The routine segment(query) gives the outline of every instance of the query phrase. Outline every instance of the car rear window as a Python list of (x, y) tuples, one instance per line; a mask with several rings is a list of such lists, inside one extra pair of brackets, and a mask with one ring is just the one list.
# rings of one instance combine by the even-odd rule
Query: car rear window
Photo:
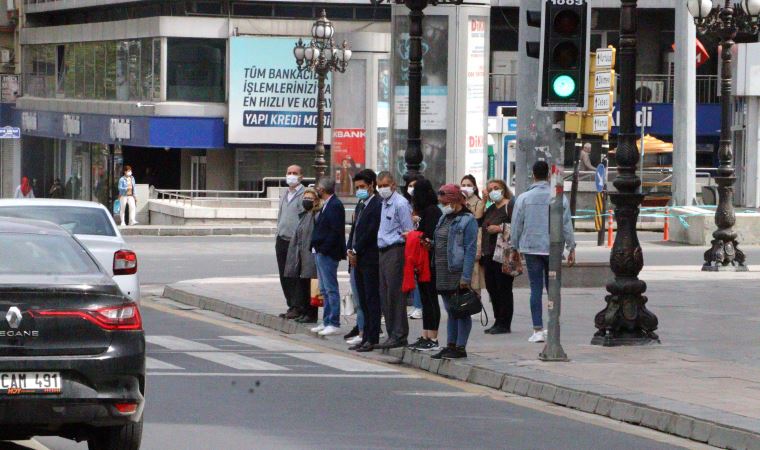
[(5, 206), (0, 208), (0, 216), (47, 221), (58, 225), (75, 235), (85, 235), (116, 236), (114, 228), (106, 212), (99, 208), (95, 208), (60, 206)]
[(0, 275), (75, 275), (100, 273), (100, 269), (83, 247), (70, 236), (65, 235), (28, 234), (14, 233), (1, 233), (0, 238)]

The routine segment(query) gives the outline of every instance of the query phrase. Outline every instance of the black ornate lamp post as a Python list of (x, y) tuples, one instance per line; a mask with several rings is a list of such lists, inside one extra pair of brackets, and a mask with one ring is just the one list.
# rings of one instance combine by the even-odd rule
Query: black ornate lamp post
[(716, 179), (718, 185), (719, 201), (715, 216), (715, 222), (718, 229), (713, 234), (712, 247), (704, 253), (703, 271), (747, 271), (744, 253), (738, 249), (737, 234), (733, 229), (736, 220), (733, 202), (734, 196), (733, 186), (735, 182), (732, 141), (730, 135), (732, 98), (732, 70), (731, 65), (734, 40), (738, 32), (758, 33), (758, 14), (760, 14), (760, 0), (743, 0), (740, 5), (729, 0), (724, 0), (722, 7), (718, 2), (714, 5), (711, 0), (687, 0), (688, 11), (694, 16), (696, 25), (700, 33), (714, 33), (719, 37), (722, 50), (721, 67), (721, 129), (719, 151), (719, 166)]
[(421, 148), (421, 91), (422, 69), (422, 42), (423, 10), (429, 5), (448, 4), (457, 5), (463, 3), (463, 0), (371, 0), (372, 5), (378, 5), (384, 2), (406, 5), (409, 9), (409, 36), (410, 40), (409, 57), (409, 94), (408, 117), (407, 147), (405, 151), (405, 162), (407, 171), (404, 177), (407, 182), (419, 173), (423, 160), (423, 154)]
[(610, 264), (616, 278), (607, 285), (606, 308), (595, 316), (595, 325), (598, 330), (590, 343), (594, 345), (613, 346), (660, 343), (656, 331), (659, 319), (646, 308), (647, 297), (642, 295), (646, 290), (646, 283), (637, 277), (643, 267), (643, 254), (637, 235), (636, 224), (643, 195), (640, 191), (641, 181), (636, 170), (640, 157), (636, 144), (635, 109), (637, 30), (637, 0), (622, 0), (620, 16), (620, 41), (618, 55), (620, 74), (619, 92), (620, 118), (617, 154), (618, 175), (614, 182), (618, 192), (610, 196), (615, 206), (615, 214), (618, 230), (610, 257)]
[(322, 10), (320, 18), (312, 25), (312, 40), (306, 44), (300, 38), (295, 45), (294, 54), (299, 70), (310, 70), (318, 75), (318, 96), (317, 107), (318, 111), (317, 136), (315, 147), (315, 159), (314, 163), (315, 175), (317, 181), (324, 176), (327, 168), (327, 162), (325, 158), (324, 133), (325, 83), (325, 77), (330, 71), (344, 72), (353, 53), (345, 40), (340, 47), (336, 47), (333, 37), (334, 33), (334, 28), (331, 22), (326, 18), (326, 11)]

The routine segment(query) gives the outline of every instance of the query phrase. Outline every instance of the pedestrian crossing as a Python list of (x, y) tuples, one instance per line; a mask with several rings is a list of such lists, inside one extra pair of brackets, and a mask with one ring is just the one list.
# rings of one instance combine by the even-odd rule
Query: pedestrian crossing
[(178, 375), (190, 376), (202, 366), (209, 375), (221, 373), (223, 369), (225, 374), (245, 373), (249, 372), (262, 374), (266, 372), (286, 376), (331, 376), (323, 372), (336, 372), (345, 376), (355, 375), (359, 377), (375, 374), (392, 376), (401, 374), (396, 369), (365, 360), (318, 351), (312, 348), (284, 339), (255, 335), (220, 336), (212, 339), (193, 340), (171, 335), (149, 335), (145, 337), (148, 345), (146, 361), (146, 367), (150, 375)]

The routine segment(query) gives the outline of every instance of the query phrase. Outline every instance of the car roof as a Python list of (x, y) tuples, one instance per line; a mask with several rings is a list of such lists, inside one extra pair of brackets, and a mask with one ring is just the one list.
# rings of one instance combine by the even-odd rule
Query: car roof
[(5, 206), (59, 206), (80, 207), (98, 209), (106, 209), (103, 205), (97, 202), (80, 200), (60, 199), (0, 199), (0, 207)]
[(0, 233), (33, 234), (48, 234), (66, 236), (70, 236), (70, 234), (64, 229), (57, 225), (50, 222), (34, 220), (0, 217)]

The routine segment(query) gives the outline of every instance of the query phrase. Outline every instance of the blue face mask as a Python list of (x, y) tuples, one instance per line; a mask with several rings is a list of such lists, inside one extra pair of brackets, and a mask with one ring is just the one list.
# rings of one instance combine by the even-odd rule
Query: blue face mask
[(368, 190), (364, 189), (358, 189), (356, 192), (356, 197), (361, 200), (366, 200), (368, 197), (369, 199), (369, 194)]

